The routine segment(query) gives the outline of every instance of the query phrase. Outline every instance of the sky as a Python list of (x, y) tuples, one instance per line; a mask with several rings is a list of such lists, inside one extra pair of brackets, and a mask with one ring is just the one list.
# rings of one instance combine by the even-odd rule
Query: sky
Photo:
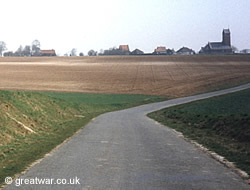
[(82, 52), (86, 55), (91, 48), (97, 51), (103, 50), (122, 45), (128, 44), (131, 50), (138, 48), (148, 53), (153, 51), (158, 46), (165, 46), (168, 48), (177, 50), (184, 46), (191, 48), (198, 51), (209, 42), (218, 42), (222, 40), (222, 32), (223, 28), (230, 28), (232, 45), (236, 46), (239, 50), (246, 49), (250, 49), (250, 0), (104, 0), (9, 0), (7, 1), (1, 1), (1, 20), (0, 41), (4, 41), (7, 45), (8, 50), (12, 51), (16, 51), (20, 45), (31, 45), (32, 41), (39, 40), (41, 44), (41, 49), (55, 49), (58, 55), (63, 55), (71, 51), (72, 48), (76, 48), (78, 53)]

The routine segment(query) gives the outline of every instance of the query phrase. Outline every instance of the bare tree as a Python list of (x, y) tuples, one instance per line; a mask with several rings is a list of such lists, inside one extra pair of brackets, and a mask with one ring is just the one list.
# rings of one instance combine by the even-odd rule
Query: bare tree
[(0, 55), (1, 57), (3, 53), (6, 49), (7, 51), (6, 43), (2, 41), (0, 41)]
[(104, 50), (102, 49), (100, 49), (99, 54), (102, 55), (104, 54)]
[(71, 51), (71, 56), (77, 56), (77, 51), (74, 47)]
[(26, 56), (31, 56), (31, 47), (27, 45), (26, 45), (23, 50), (23, 55)]
[(14, 55), (19, 57), (24, 56), (23, 53), (23, 49), (22, 45), (20, 45), (16, 52), (15, 51)]
[(35, 39), (32, 43), (32, 48), (31, 46), (32, 50), (32, 55), (35, 56), (39, 56), (40, 54), (40, 41), (36, 40)]

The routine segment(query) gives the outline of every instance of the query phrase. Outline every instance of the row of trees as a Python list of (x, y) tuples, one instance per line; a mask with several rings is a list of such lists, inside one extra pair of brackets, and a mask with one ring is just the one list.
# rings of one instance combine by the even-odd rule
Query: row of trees
[(115, 47), (111, 48), (107, 49), (109, 50), (100, 50), (99, 54), (97, 51), (93, 50), (88, 51), (88, 56), (92, 56), (103, 55), (124, 55), (124, 51), (122, 51), (122, 50)]
[(107, 50), (103, 50), (105, 51), (99, 53), (99, 55), (124, 55), (125, 53), (125, 52), (118, 48), (114, 47)]
[[(41, 48), (40, 50), (41, 45), (39, 40), (34, 40), (31, 45), (27, 45), (23, 47), (21, 44), (18, 49), (15, 52), (11, 51), (6, 51), (7, 49), (6, 43), (2, 41), (0, 41), (0, 56), (11, 57), (22, 57), (27, 56), (25, 57), (32, 56), (40, 56), (41, 54)], [(64, 54), (64, 56), (77, 56), (77, 51), (74, 47), (69, 53)], [(97, 56), (98, 54), (96, 51), (92, 50), (91, 49), (88, 53), (89, 56)], [(84, 56), (83, 52), (79, 53), (79, 56)]]
[[(39, 40), (34, 40), (31, 45), (28, 45), (24, 46), (20, 45), (18, 49), (15, 52), (11, 51), (6, 51), (7, 49), (6, 43), (2, 41), (0, 41), (0, 56), (7, 56), (11, 57), (11, 56), (15, 57), (34, 56), (39, 56), (41, 55), (41, 51), (40, 47), (41, 45)], [(96, 51), (92, 49), (88, 51), (88, 56), (107, 55), (122, 55), (123, 53), (121, 50), (115, 47), (114, 47), (107, 50), (100, 50), (99, 54), (97, 51)], [(74, 47), (69, 53), (64, 54), (64, 56), (77, 56), (77, 51)], [(83, 52), (79, 53), (79, 56), (84, 56)]]
[[(64, 54), (64, 56), (77, 56), (77, 51), (74, 47), (69, 53)], [(93, 50), (89, 50), (88, 52), (88, 56), (97, 56), (98, 54), (98, 52)], [(81, 52), (80, 54), (79, 52), (79, 56), (83, 56), (85, 55)]]
[[(7, 49), (6, 43), (2, 41), (0, 41), (0, 56), (11, 57), (21, 57), (40, 56), (41, 54), (41, 48), (40, 50), (41, 45), (39, 40), (35, 40), (29, 45), (24, 46), (20, 45), (19, 47), (15, 52), (11, 51), (6, 51)], [(115, 47), (114, 47), (107, 50), (100, 50), (99, 54), (97, 51), (96, 51), (92, 49), (88, 51), (88, 56), (107, 55), (122, 55), (123, 53), (121, 50)], [(77, 56), (77, 51), (74, 47), (69, 53), (64, 54), (64, 56)], [(79, 56), (84, 56), (84, 54), (83, 53), (79, 53)]]
[[(41, 45), (39, 40), (34, 40), (31, 45), (27, 45), (23, 47), (21, 44), (18, 49), (15, 52), (11, 51), (6, 51), (7, 49), (6, 43), (2, 41), (0, 41), (0, 56), (10, 57), (14, 57), (35, 56), (41, 56), (41, 51), (40, 47)], [(77, 51), (74, 47), (69, 53), (64, 54), (64, 56), (77, 56)], [(89, 55), (97, 55), (97, 52), (90, 50), (88, 54)], [(80, 53), (79, 56), (84, 56), (84, 54), (82, 53)]]
[[(11, 57), (15, 57), (34, 56), (39, 56), (41, 55), (41, 51), (40, 47), (41, 45), (39, 40), (34, 40), (31, 45), (28, 45), (24, 46), (20, 45), (18, 49), (15, 52), (11, 51), (6, 51), (7, 49), (6, 43), (2, 41), (0, 41), (0, 56)], [(111, 48), (108, 50), (104, 50), (106, 51), (100, 50), (100, 53), (92, 49), (88, 51), (88, 56), (107, 55), (117, 55), (121, 54), (120, 50), (116, 48)], [(69, 53), (64, 54), (64, 56), (77, 56), (77, 51), (74, 47)], [(84, 56), (83, 52), (79, 53), (79, 56)]]
[(7, 50), (7, 47), (5, 42), (1, 41), (0, 42), (0, 56), (21, 56), (19, 57), (24, 56), (39, 56), (40, 54), (40, 41), (36, 40), (34, 40), (31, 45), (32, 46), (28, 45), (24, 46), (26, 47), (20, 46), (15, 52), (9, 51), (8, 51), (4, 53), (3, 52)]

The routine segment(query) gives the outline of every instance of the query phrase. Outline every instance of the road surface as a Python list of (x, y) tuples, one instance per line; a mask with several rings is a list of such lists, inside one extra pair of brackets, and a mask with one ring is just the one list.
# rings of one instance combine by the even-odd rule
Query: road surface
[[(23, 189), (27, 190), (32, 189), (104, 189), (146, 189), (150, 190), (157, 189), (180, 190), (185, 189), (202, 189), (239, 190), (250, 189), (250, 186), (243, 181), (239, 176), (226, 167), (198, 149), (192, 144), (179, 137), (177, 133), (170, 129), (159, 124), (145, 116), (146, 114), (159, 109), (224, 94), (248, 88), (250, 88), (250, 83), (239, 87), (190, 97), (176, 99), (163, 102), (145, 105), (129, 109), (103, 114), (95, 119), (82, 129), (67, 142), (32, 168), (19, 178), (19, 181), (15, 181), (4, 189)], [(41, 179), (48, 184), (40, 185), (28, 185), (24, 183), (42, 183)], [(75, 183), (65, 185), (55, 183)], [(25, 182), (24, 179), (30, 180)]]

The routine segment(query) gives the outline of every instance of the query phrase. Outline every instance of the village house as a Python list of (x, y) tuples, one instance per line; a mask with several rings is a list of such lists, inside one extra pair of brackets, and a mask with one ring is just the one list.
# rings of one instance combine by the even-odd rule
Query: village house
[(200, 53), (203, 54), (232, 54), (233, 52), (233, 50), (231, 44), (231, 34), (229, 29), (224, 29), (222, 33), (222, 42), (208, 42), (208, 44), (204, 47), (201, 48)]
[(56, 53), (54, 49), (50, 50), (41, 50), (40, 52), (41, 56), (56, 56)]
[(122, 55), (129, 55), (130, 53), (129, 46), (127, 45), (121, 45), (120, 44), (119, 49)]
[(158, 47), (154, 50), (153, 54), (158, 55), (166, 55), (167, 53), (166, 47), (164, 46), (160, 46)]
[(130, 53), (132, 54), (130, 55), (143, 55), (144, 53), (144, 52), (138, 49), (136, 49)]
[(181, 55), (194, 55), (195, 53), (195, 51), (191, 49), (186, 47), (183, 47), (179, 49), (176, 53), (176, 54)]

